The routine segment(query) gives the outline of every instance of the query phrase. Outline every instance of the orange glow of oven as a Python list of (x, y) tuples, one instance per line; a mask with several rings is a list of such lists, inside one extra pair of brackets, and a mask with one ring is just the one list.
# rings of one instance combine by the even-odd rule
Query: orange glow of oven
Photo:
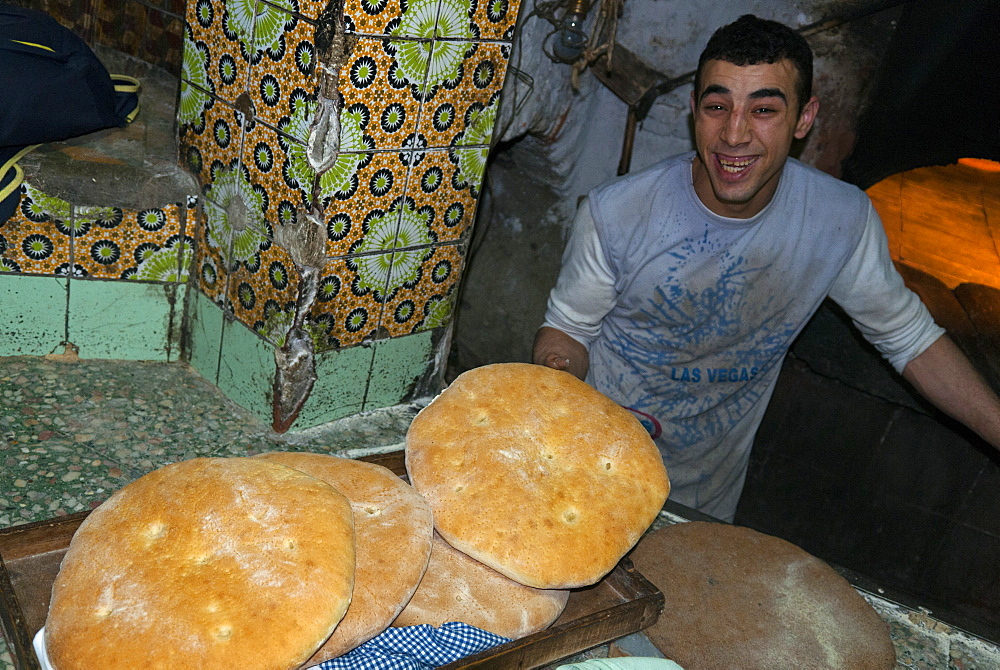
[(1000, 174), (1000, 163), (988, 159), (962, 158), (957, 164), (919, 168), (891, 176), (867, 189), (886, 230), (892, 259), (934, 276), (952, 290), (961, 283), (978, 283), (1000, 289)]

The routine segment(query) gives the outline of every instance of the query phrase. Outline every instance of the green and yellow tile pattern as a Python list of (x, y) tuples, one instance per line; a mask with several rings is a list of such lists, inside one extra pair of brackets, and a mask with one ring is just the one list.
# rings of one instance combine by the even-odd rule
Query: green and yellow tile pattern
[(116, 207), (77, 206), (44, 193), (25, 181), (18, 211), (0, 227), (0, 271), (26, 274), (168, 282), (185, 282), (193, 253), (193, 239), (185, 233), (185, 224), (193, 204), (175, 204), (140, 210), (126, 210)]
[[(324, 67), (316, 42), (341, 4), (314, 0), (200, 0), (188, 3), (179, 118), (182, 161), (198, 176), (203, 196), (203, 216), (195, 271), (200, 291), (226, 315), (274, 346), (281, 346), (294, 316), (301, 278), (293, 260), (274, 241), (278, 227), (320, 224), (325, 230), (325, 259), (318, 294), (305, 323), (318, 353), (337, 351), (448, 327), (479, 196), (518, 11), (518, 2), (469, 0), (348, 0), (341, 9), (350, 49), (338, 68), (339, 151), (330, 168), (317, 173), (309, 153), (309, 133), (323, 105), (317, 74)], [(422, 357), (422, 365), (431, 365), (429, 344), (399, 349)], [(340, 398), (347, 405), (365, 406), (363, 388), (361, 398)]]

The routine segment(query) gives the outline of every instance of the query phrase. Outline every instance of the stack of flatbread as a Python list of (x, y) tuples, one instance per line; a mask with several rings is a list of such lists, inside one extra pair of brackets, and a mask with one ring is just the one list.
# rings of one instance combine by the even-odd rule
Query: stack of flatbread
[(438, 534), (426, 576), (396, 624), (437, 623), (455, 618), (513, 637), (544, 628), (555, 620), (566, 603), (567, 590), (597, 583), (632, 548), (657, 515), (669, 493), (669, 482), (660, 454), (645, 429), (632, 414), (571, 374), (535, 365), (511, 363), (485, 366), (463, 373), (413, 420), (406, 437), (406, 469), (412, 485), (431, 505)]
[(353, 589), (355, 568), (354, 525), (349, 501), (330, 485), (291, 468), (264, 460), (201, 458), (170, 465), (149, 473), (121, 489), (91, 513), (75, 533), (55, 581), (45, 628), (45, 644), (51, 663), (57, 670), (222, 667), (294, 668), (305, 662), (333, 631), (348, 609)]
[(279, 452), (248, 458), (198, 458), (160, 468), (125, 486), (89, 515), (73, 538), (54, 584), (44, 639), (50, 662), (57, 670), (167, 668), (293, 670), (339, 656), (393, 626), (461, 621), (507, 637), (519, 638), (550, 626), (565, 608), (570, 589), (598, 582), (640, 538), (665, 501), (670, 487), (660, 456), (645, 430), (631, 414), (571, 375), (535, 365), (501, 364), (464, 373), (416, 417), (407, 433), (406, 466), (413, 487), (382, 466), (322, 454)]
[(351, 503), (356, 533), (356, 568), (353, 598), (345, 616), (332, 635), (310, 659), (310, 665), (339, 656), (374, 637), (387, 628), (410, 600), (422, 578), (430, 558), (433, 527), (431, 510), (426, 501), (410, 486), (386, 468), (373, 464), (318, 454), (282, 452), (262, 455), (258, 457), (295, 468), (328, 483), (344, 494)]
[(75, 534), (55, 582), (45, 629), (45, 648), (55, 670), (165, 668), (290, 670), (340, 655), (385, 630), (413, 595), (431, 556), (432, 512), (424, 499), (404, 481), (382, 466), (320, 454), (275, 453), (253, 458), (204, 458), (181, 462), (154, 471), (124, 487), (91, 513)]
[(415, 594), (394, 622), (394, 626), (428, 625), (437, 626), (453, 621), (460, 621), (514, 640), (546, 628), (558, 618), (568, 601), (570, 591), (557, 589), (536, 589), (510, 579), (452, 547), (435, 533), (428, 568)]

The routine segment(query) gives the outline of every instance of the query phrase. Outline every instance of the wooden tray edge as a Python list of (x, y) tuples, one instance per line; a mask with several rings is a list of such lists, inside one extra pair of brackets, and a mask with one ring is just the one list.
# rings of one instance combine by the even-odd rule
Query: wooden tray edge
[(40, 665), (35, 654), (20, 605), (16, 597), (15, 591), (2, 556), (0, 556), (0, 622), (9, 651), (17, 670), (40, 670)]
[[(562, 624), (481, 652), (440, 667), (438, 670), (496, 670), (510, 668), (537, 668), (644, 629), (656, 622), (664, 606), (664, 597), (661, 591), (645, 578), (627, 557), (622, 559), (605, 579), (610, 579), (614, 588), (630, 599), (601, 611), (592, 613)], [(559, 646), (560, 636), (574, 631), (582, 632), (586, 645), (568, 650)]]

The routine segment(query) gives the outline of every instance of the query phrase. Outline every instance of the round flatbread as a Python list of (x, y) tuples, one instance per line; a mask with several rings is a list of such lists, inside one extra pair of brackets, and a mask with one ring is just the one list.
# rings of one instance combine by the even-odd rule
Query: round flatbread
[(406, 468), (412, 484), (430, 502), (437, 530), (451, 545), (511, 579), (540, 589), (564, 589), (589, 585), (601, 579), (635, 543), (657, 515), (670, 489), (661, 456), (645, 429), (632, 414), (571, 374), (537, 365), (512, 363), (483, 366), (464, 373), (416, 416), (406, 435)]
[(789, 542), (747, 528), (718, 523), (693, 522), (664, 527), (645, 536), (630, 555), (637, 569), (664, 593), (665, 607), (657, 622), (644, 632), (665, 655), (686, 668), (705, 670), (739, 668), (743, 670), (771, 670), (778, 668), (889, 670), (895, 667), (895, 651), (886, 625), (852, 585), (828, 565)]
[(288, 670), (304, 663), (329, 636), (348, 609), (355, 567), (352, 510), (346, 498), (326, 483), (287, 466), (251, 458), (198, 458), (159, 468), (119, 490), (87, 517), (74, 535), (54, 584), (44, 637), (50, 660), (59, 670), (212, 669), (246, 668)]
[(439, 536), (435, 534), (428, 568), (416, 592), (406, 607), (394, 622), (393, 626), (406, 626), (426, 624), (437, 627), (448, 622), (459, 621), (508, 638), (517, 639), (547, 628), (559, 617), (569, 598), (569, 591), (536, 589), (514, 581), (495, 571), (452, 547)]
[(354, 511), (356, 560), (354, 595), (347, 613), (332, 635), (309, 661), (310, 665), (341, 655), (382, 632), (398, 615), (416, 591), (430, 559), (433, 530), (433, 520), (429, 504), (412, 487), (386, 468), (375, 464), (327, 455), (310, 453), (277, 452), (258, 456), (297, 469), (332, 485), (347, 497)]

